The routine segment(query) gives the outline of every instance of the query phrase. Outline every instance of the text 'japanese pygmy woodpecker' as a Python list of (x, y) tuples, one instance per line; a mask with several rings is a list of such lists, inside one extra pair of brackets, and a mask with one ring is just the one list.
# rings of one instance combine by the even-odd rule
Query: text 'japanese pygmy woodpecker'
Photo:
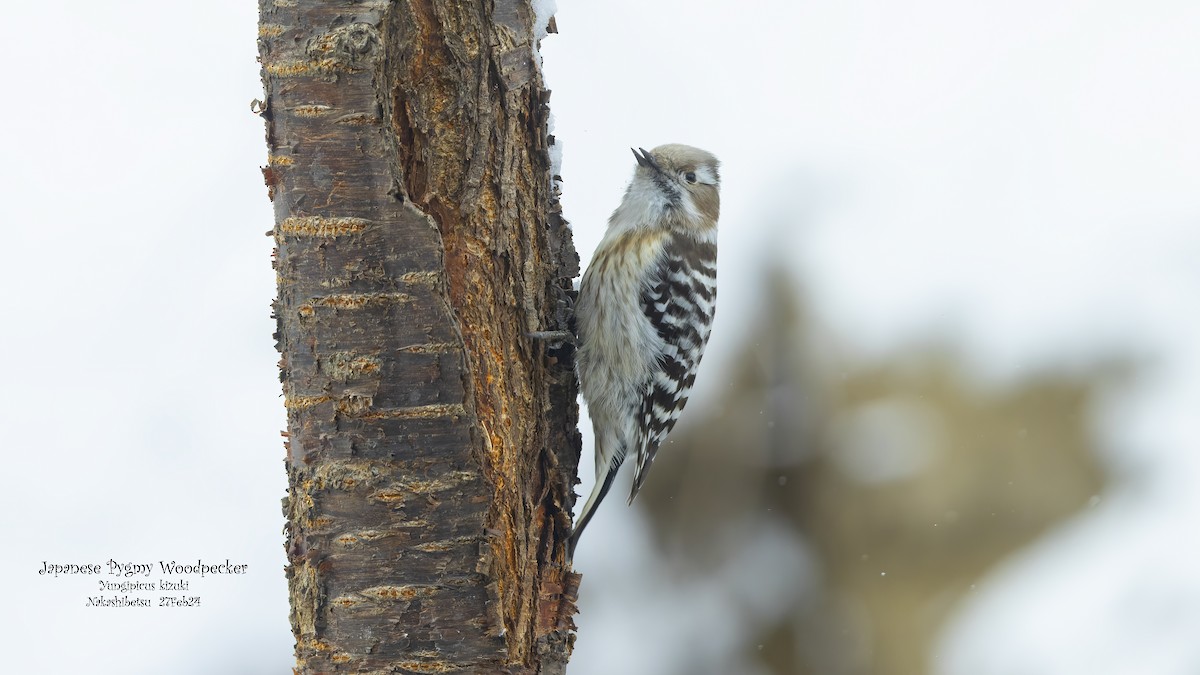
[(719, 162), (712, 154), (687, 145), (671, 144), (634, 152), (638, 165), (621, 203), (610, 218), (607, 229), (582, 279), (576, 309), (578, 348), (576, 366), (582, 392), (594, 426), (596, 482), (569, 540), (572, 555), (581, 534), (610, 487), (627, 454), (636, 451), (631, 502), (642, 486), (659, 446), (670, 432), (686, 404), (712, 326), (716, 296), (717, 225), (719, 213)]

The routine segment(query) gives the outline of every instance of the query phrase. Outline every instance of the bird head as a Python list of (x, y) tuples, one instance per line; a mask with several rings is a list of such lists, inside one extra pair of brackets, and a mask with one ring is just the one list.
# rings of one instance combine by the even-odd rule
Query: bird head
[(621, 205), (614, 214), (614, 220), (624, 220), (636, 226), (664, 226), (702, 231), (715, 230), (719, 214), (719, 161), (709, 152), (690, 146), (678, 144), (660, 145), (649, 151), (640, 148), (633, 151), (638, 166)]

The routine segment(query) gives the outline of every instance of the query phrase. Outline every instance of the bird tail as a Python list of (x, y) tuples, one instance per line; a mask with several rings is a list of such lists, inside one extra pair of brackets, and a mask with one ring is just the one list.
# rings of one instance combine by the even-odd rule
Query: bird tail
[(584, 529), (591, 519), (596, 509), (601, 503), (611, 487), (623, 460), (623, 452), (613, 455), (607, 466), (603, 476), (597, 471), (596, 482), (583, 508), (570, 536), (568, 548), (568, 559), (573, 558), (575, 548)]

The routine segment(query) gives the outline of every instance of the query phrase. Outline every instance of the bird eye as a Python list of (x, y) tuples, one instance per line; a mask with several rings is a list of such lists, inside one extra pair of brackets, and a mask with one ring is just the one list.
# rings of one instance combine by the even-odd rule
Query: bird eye
[(688, 171), (684, 176), (685, 180), (689, 183), (696, 183), (696, 176), (695, 172)]

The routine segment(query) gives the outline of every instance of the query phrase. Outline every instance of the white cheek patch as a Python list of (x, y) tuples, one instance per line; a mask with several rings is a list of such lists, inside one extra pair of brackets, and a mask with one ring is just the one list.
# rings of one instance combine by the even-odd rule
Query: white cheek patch
[(689, 220), (695, 220), (700, 217), (692, 195), (685, 192), (682, 196), (681, 205)]

